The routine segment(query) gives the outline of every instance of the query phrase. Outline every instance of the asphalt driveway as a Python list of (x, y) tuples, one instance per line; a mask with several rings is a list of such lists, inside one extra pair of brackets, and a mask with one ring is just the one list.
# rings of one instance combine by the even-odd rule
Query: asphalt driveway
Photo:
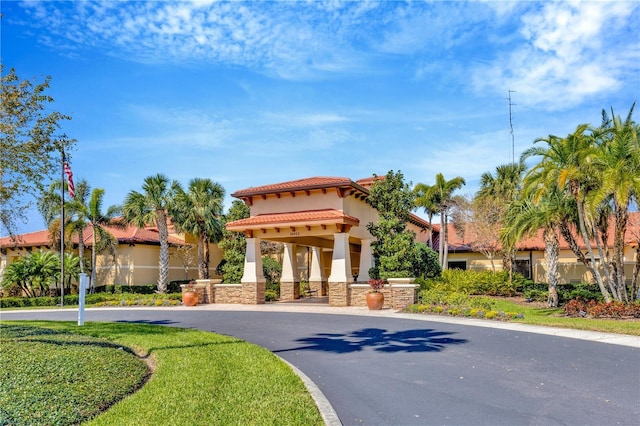
[[(114, 321), (145, 322), (170, 326), (189, 327), (235, 336), (267, 348), (301, 370), (314, 381), (331, 403), (344, 425), (636, 425), (640, 416), (640, 352), (638, 348), (519, 331), (461, 325), (404, 318), (311, 313), (271, 312), (265, 310), (165, 309), (142, 309), (128, 308), (119, 310), (96, 309), (86, 310), (86, 321)], [(77, 310), (53, 311), (2, 312), (2, 319), (34, 319), (77, 320)]]

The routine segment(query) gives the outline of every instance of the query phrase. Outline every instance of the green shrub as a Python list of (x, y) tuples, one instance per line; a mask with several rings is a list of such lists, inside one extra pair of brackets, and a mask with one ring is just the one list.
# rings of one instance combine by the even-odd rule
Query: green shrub
[(524, 291), (523, 296), (524, 297), (529, 301), (544, 302), (546, 302), (548, 297), (548, 290), (529, 289)]
[(413, 273), (416, 278), (435, 278), (441, 274), (441, 269), (437, 253), (426, 244), (422, 243), (416, 243), (414, 248), (415, 252), (415, 257), (413, 267)]
[(28, 299), (20, 297), (3, 297), (5, 298), (0, 298), (0, 308), (13, 308), (24, 307), (25, 305), (25, 300), (29, 300)]
[(470, 307), (473, 308), (477, 308), (482, 309), (488, 311), (492, 309), (495, 305), (495, 301), (492, 299), (488, 297), (471, 297), (470, 300)]
[(269, 302), (278, 300), (279, 297), (277, 292), (273, 290), (266, 290), (265, 293), (265, 300)]
[(447, 292), (439, 289), (431, 289), (429, 290), (424, 290), (419, 293), (419, 299), (422, 304), (442, 304), (446, 303), (447, 298), (448, 294)]
[(449, 269), (442, 272), (441, 276), (436, 278), (425, 281), (425, 288), (429, 289), (433, 288), (437, 288), (443, 291), (477, 295), (506, 296), (511, 296), (515, 294), (515, 287), (522, 287), (525, 280), (523, 276), (519, 274), (513, 274), (512, 283), (509, 283), (509, 275), (508, 271), (501, 271), (494, 273), (491, 271), (481, 271)]

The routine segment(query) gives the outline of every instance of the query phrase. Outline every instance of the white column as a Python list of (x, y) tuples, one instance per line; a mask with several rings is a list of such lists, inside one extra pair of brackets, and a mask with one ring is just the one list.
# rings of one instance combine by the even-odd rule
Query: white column
[(252, 283), (265, 282), (262, 265), (260, 246), (260, 239), (256, 238), (246, 238), (246, 251), (244, 267), (244, 273), (240, 283)]
[(1, 281), (4, 271), (4, 270), (7, 266), (7, 255), (5, 254), (0, 254), (0, 279)]
[(349, 234), (345, 233), (336, 233), (334, 236), (334, 245), (331, 269), (331, 274), (328, 280), (331, 283), (346, 283), (353, 282), (351, 267), (349, 245)]
[(361, 242), (361, 248), (359, 269), (358, 276), (358, 282), (368, 282), (370, 278), (369, 275), (369, 270), (373, 265), (373, 257), (371, 249), (371, 239), (362, 239)]
[(298, 275), (297, 262), (296, 249), (296, 245), (292, 243), (284, 243), (283, 263), (282, 265), (281, 282), (298, 282), (299, 280), (297, 276)]
[(324, 271), (324, 267), (322, 259), (322, 248), (313, 246), (311, 253), (311, 260), (310, 271), (309, 282), (319, 282), (326, 281), (326, 277)]

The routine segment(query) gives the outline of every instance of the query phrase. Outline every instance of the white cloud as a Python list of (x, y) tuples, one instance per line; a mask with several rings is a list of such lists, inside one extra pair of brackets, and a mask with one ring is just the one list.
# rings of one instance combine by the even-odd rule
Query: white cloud
[(634, 15), (637, 19), (638, 6), (630, 2), (550, 2), (543, 4), (541, 8), (535, 7), (522, 15), (520, 32), (525, 41), (512, 51), (501, 53), (493, 62), (472, 68), (472, 81), (478, 91), (504, 91), (509, 88), (518, 91), (521, 103), (556, 110), (578, 105), (590, 96), (615, 92), (625, 84), (625, 72), (630, 69), (639, 70), (640, 43), (637, 37), (628, 37), (624, 30), (634, 25)]

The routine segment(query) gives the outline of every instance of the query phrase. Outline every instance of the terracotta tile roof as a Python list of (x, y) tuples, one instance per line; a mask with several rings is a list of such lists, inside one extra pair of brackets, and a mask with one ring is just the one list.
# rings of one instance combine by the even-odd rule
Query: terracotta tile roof
[(311, 222), (328, 223), (335, 224), (333, 223), (347, 224), (356, 226), (360, 223), (358, 219), (341, 211), (333, 209), (325, 209), (321, 210), (313, 210), (296, 212), (292, 212), (269, 214), (262, 214), (252, 217), (227, 223), (227, 229), (232, 230), (240, 230), (250, 228), (255, 228), (268, 225), (273, 226), (279, 225), (284, 226), (289, 226), (293, 223), (307, 223)]
[(23, 234), (15, 235), (13, 239), (9, 236), (0, 238), (0, 247), (26, 247), (49, 246), (49, 230), (41, 230), (39, 231), (31, 232)]
[[(156, 228), (140, 228), (130, 225), (122, 229), (108, 225), (106, 229), (118, 239), (119, 243), (124, 244), (159, 244), (158, 232)], [(4, 237), (0, 238), (0, 247), (27, 247), (50, 246), (48, 229), (34, 232), (17, 235), (13, 240), (9, 237)], [(85, 246), (92, 246), (93, 228), (89, 223), (83, 231), (83, 237)], [(168, 243), (177, 245), (184, 244), (184, 239), (174, 235), (169, 235)], [(76, 234), (73, 239), (73, 244), (78, 244), (78, 238)]]
[(381, 176), (373, 176), (356, 180), (356, 183), (368, 189), (372, 186), (375, 180), (383, 179), (386, 177), (383, 175)]
[[(429, 228), (429, 222), (418, 216), (410, 212), (410, 216), (409, 221), (422, 228), (426, 230), (430, 229)], [(433, 224), (431, 228), (434, 228)]]
[[(449, 251), (471, 251), (471, 243), (475, 237), (469, 232), (465, 233), (464, 238), (460, 237), (456, 232), (452, 223), (448, 225), (449, 234)], [(625, 245), (637, 242), (640, 237), (640, 212), (630, 212), (625, 237)], [(545, 244), (543, 236), (543, 231), (541, 228), (534, 236), (521, 240), (518, 249), (523, 251), (532, 250), (536, 250), (545, 251)], [(613, 245), (614, 226), (614, 221), (612, 217), (609, 223), (609, 248)], [(576, 242), (581, 249), (586, 249), (584, 242), (578, 232), (574, 230), (574, 235), (576, 235)], [(561, 235), (559, 235), (560, 250), (570, 250), (570, 247)], [(591, 245), (595, 250), (595, 242), (591, 241)]]
[(249, 188), (237, 191), (231, 194), (233, 197), (240, 198), (258, 195), (307, 190), (340, 187), (346, 187), (353, 186), (357, 189), (365, 189), (350, 180), (350, 178), (342, 177), (312, 177), (302, 179), (254, 187)]

